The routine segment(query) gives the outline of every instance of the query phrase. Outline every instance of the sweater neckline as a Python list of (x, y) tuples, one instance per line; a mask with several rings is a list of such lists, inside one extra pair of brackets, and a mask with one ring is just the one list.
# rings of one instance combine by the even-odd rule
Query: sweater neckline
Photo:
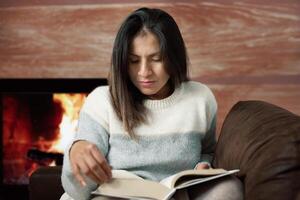
[(144, 103), (145, 107), (151, 110), (158, 110), (166, 108), (173, 105), (177, 100), (180, 95), (182, 90), (183, 85), (182, 83), (179, 87), (175, 88), (175, 89), (171, 95), (163, 99), (158, 100), (148, 99), (144, 100)]

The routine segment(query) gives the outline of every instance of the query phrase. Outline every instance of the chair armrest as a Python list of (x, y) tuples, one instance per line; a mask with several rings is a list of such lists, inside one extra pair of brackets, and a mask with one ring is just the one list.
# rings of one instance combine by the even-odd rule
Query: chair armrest
[(234, 105), (225, 118), (218, 141), (213, 162), (213, 166), (217, 168), (232, 169), (240, 169), (238, 175), (240, 179), (244, 181), (245, 195), (245, 199), (250, 200), (271, 200), (299, 199), (300, 195), (300, 161), (300, 116), (297, 115), (281, 107), (262, 101), (241, 101)]
[(39, 168), (35, 171), (33, 173), (30, 177), (29, 188), (29, 192), (30, 200), (56, 200), (60, 199), (60, 198), (64, 191), (61, 182), (61, 173), (62, 167), (60, 166), (56, 166), (54, 167), (41, 167)]

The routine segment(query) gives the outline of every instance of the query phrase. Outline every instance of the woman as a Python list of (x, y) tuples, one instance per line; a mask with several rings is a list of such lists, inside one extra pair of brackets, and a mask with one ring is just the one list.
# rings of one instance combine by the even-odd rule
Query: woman
[[(197, 168), (209, 168), (215, 144), (215, 135), (217, 104), (213, 95), (208, 87), (198, 82), (189, 81), (187, 66), (188, 60), (183, 39), (176, 23), (172, 17), (164, 11), (156, 9), (141, 8), (130, 14), (120, 27), (115, 40), (112, 57), (112, 64), (109, 77), (109, 86), (98, 87), (88, 96), (84, 105), (81, 109), (77, 133), (74, 141), (65, 153), (62, 177), (63, 186), (67, 194), (74, 199), (89, 199), (91, 190), (96, 189), (98, 185), (111, 179), (111, 169), (121, 169), (130, 171), (144, 178), (158, 181), (166, 177), (183, 170)], [(191, 199), (195, 199), (201, 196), (195, 188), (188, 192)], [(208, 189), (203, 194), (209, 194), (215, 189)], [(236, 188), (235, 182), (229, 189)]]

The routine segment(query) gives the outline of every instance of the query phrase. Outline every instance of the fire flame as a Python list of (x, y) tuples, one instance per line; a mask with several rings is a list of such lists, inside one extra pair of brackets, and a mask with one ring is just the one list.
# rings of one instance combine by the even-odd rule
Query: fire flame
[(63, 153), (68, 144), (71, 142), (74, 137), (78, 121), (79, 112), (86, 97), (86, 95), (85, 94), (81, 94), (75, 93), (77, 94), (54, 94), (53, 96), (53, 100), (57, 102), (60, 102), (64, 110), (63, 117), (61, 122), (59, 126), (59, 138), (55, 141), (54, 142), (52, 146), (49, 150), (50, 151), (60, 152)]

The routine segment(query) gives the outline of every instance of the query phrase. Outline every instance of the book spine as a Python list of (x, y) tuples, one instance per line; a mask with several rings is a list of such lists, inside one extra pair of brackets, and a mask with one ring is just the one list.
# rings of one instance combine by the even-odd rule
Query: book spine
[(167, 200), (171, 199), (172, 195), (173, 196), (176, 191), (175, 187), (174, 190), (173, 188), (170, 192), (163, 200)]

